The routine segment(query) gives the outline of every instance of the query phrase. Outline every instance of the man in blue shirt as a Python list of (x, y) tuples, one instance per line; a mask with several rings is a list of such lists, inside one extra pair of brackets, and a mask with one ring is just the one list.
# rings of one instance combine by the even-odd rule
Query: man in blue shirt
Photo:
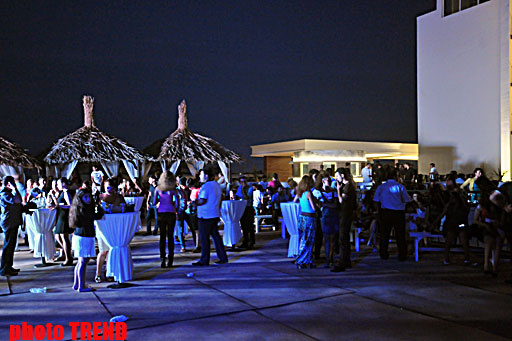
[(19, 270), (13, 268), (13, 262), (14, 252), (17, 240), (18, 227), (22, 224), (22, 198), (16, 186), (14, 178), (11, 176), (5, 176), (3, 179), (3, 186), (0, 191), (0, 207), (1, 211), (0, 218), (0, 226), (5, 234), (0, 270), (0, 276), (16, 276)]
[(367, 184), (372, 182), (372, 167), (371, 163), (368, 162), (365, 167), (361, 170), (361, 174), (363, 178), (363, 183), (365, 183)]
[(407, 247), (405, 231), (405, 209), (406, 203), (410, 202), (411, 200), (405, 187), (396, 181), (397, 174), (395, 169), (386, 165), (383, 169), (386, 180), (377, 189), (373, 200), (379, 203), (380, 228), (380, 255), (381, 259), (389, 259), (388, 247), (391, 228), (394, 228), (398, 250), (398, 260), (405, 261), (407, 257)]

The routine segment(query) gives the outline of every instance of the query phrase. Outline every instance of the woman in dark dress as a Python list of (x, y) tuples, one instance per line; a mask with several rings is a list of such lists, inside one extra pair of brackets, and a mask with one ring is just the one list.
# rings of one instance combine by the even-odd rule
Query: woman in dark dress
[(329, 175), (326, 171), (321, 171), (316, 179), (316, 188), (318, 192), (318, 197), (321, 207), (321, 226), (322, 230), (327, 263), (325, 267), (328, 268), (334, 264), (334, 254), (335, 236), (339, 231), (339, 216), (337, 192), (331, 185), (331, 179)]
[(72, 196), (69, 190), (68, 192), (69, 181), (63, 177), (57, 181), (57, 186), (60, 192), (60, 194), (57, 200), (57, 216), (55, 230), (56, 238), (57, 242), (64, 252), (65, 262), (60, 265), (63, 266), (73, 266), (73, 258), (71, 254), (71, 245), (69, 239), (69, 235), (71, 232), (69, 225), (69, 211), (72, 201)]

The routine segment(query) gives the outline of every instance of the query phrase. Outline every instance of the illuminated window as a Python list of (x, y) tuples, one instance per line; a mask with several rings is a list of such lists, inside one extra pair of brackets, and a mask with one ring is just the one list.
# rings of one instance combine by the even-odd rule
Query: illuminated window
[(326, 170), (331, 169), (332, 171), (332, 173), (333, 175), (336, 169), (336, 163), (334, 162), (323, 162), (324, 169)]
[(352, 176), (357, 176), (355, 177), (361, 176), (361, 163), (359, 162), (351, 162), (350, 165), (350, 169)]
[(301, 163), (300, 165), (301, 173), (301, 177), (305, 175), (308, 175), (309, 173), (309, 164), (307, 163)]

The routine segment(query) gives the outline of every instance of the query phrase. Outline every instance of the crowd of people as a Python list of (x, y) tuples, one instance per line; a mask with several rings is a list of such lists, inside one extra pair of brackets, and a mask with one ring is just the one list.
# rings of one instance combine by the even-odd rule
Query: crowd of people
[[(477, 266), (469, 245), (470, 238), (477, 238), (484, 243), (483, 273), (497, 276), (501, 248), (505, 240), (512, 241), (512, 182), (502, 183), (487, 179), (482, 168), (476, 168), (470, 177), (453, 171), (446, 175), (440, 175), (432, 162), (428, 176), (419, 175), (410, 164), (392, 166), (368, 163), (362, 170), (363, 182), (356, 186), (352, 178), (349, 168), (338, 168), (333, 176), (329, 171), (310, 170), (309, 174), (302, 177), (294, 200), (300, 203), (302, 213), (299, 220), (300, 247), (295, 263), (298, 268), (315, 268), (323, 242), (327, 267), (334, 272), (344, 271), (351, 267), (349, 238), (352, 225), (369, 229), (369, 245), (373, 244), (383, 260), (389, 258), (389, 240), (392, 230), (396, 239), (399, 261), (405, 261), (408, 255), (407, 230), (429, 232), (434, 235), (443, 235), (445, 240), (443, 264), (451, 264), (450, 251), (458, 237), (464, 252), (464, 264)], [(337, 252), (339, 256), (335, 263), (333, 254)]]
[[(228, 183), (221, 173), (211, 167), (201, 170), (196, 177), (180, 177), (168, 171), (150, 176), (146, 184), (120, 177), (109, 178), (95, 165), (88, 180), (80, 181), (80, 177), (28, 179), (24, 185), (17, 176), (5, 176), (0, 192), (1, 224), (5, 237), (1, 263), (0, 275), (16, 276), (20, 270), (13, 267), (13, 255), (22, 223), (21, 214), (35, 208), (48, 208), (57, 210), (54, 232), (60, 253), (54, 260), (64, 266), (75, 266), (75, 279), (73, 288), (78, 291), (90, 291), (85, 282), (85, 271), (90, 258), (96, 257), (96, 283), (108, 280), (102, 271), (108, 252), (108, 245), (98, 238), (96, 251), (94, 221), (106, 213), (126, 212), (133, 211), (133, 207), (125, 203), (125, 198), (131, 196), (144, 196), (145, 235), (159, 235), (161, 268), (173, 267), (176, 241), (181, 252), (201, 253), (200, 259), (193, 266), (207, 266), (210, 262), (210, 238), (213, 240), (220, 264), (228, 263), (228, 258), (219, 233), (220, 204), (223, 199), (247, 200), (241, 221), (243, 236), (241, 244), (232, 248), (253, 249), (256, 242), (254, 215), (271, 215), (273, 225), (278, 226), (282, 216), (281, 203), (293, 201), (300, 203), (301, 213), (299, 219), (299, 253), (294, 261), (298, 269), (317, 267), (323, 247), (325, 254), (325, 267), (334, 272), (341, 272), (352, 267), (351, 256), (350, 232), (353, 225), (369, 229), (369, 243), (378, 248), (381, 259), (388, 259), (389, 238), (393, 229), (398, 251), (398, 260), (403, 261), (407, 258), (407, 229), (443, 234), (445, 238), (444, 264), (450, 264), (450, 250), (458, 238), (464, 248), (464, 264), (475, 264), (470, 251), (469, 240), (475, 236), (485, 243), (483, 272), (495, 276), (498, 271), (500, 251), (505, 240), (512, 240), (512, 184), (506, 183), (500, 186), (487, 178), (480, 167), (470, 177), (454, 172), (441, 177), (432, 163), (429, 175), (421, 176), (409, 163), (393, 166), (367, 163), (361, 172), (364, 181), (356, 186), (349, 167), (338, 168), (333, 174), (332, 169), (313, 169), (297, 183), (292, 179), (281, 182), (275, 173), (269, 182), (264, 176), (251, 184), (245, 176), (240, 176), (236, 187)], [(187, 249), (185, 237), (185, 222), (192, 235), (192, 247)]]

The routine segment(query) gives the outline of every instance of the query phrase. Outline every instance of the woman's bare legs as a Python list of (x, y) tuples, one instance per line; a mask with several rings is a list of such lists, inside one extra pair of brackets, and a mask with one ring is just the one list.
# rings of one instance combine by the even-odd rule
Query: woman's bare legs
[(69, 239), (69, 235), (66, 233), (67, 234), (63, 234), (59, 235), (61, 236), (63, 250), (65, 257), (65, 264), (71, 264), (73, 263), (73, 259), (71, 251), (71, 244)]
[(459, 238), (461, 242), (463, 248), (464, 254), (464, 259), (466, 262), (470, 262), (470, 256), (469, 239), (467, 234), (465, 231), (461, 231), (459, 234)]
[(450, 250), (455, 241), (456, 237), (456, 235), (454, 232), (450, 231), (447, 234), (445, 244), (444, 254), (444, 258), (445, 264), (449, 263), (450, 261)]
[[(62, 238), (62, 234), (55, 234), (55, 238), (57, 243), (61, 250), (61, 253), (59, 257), (57, 258), (61, 258), (64, 254), (65, 257), (65, 251), (64, 244)], [(57, 260), (62, 260), (60, 259), (54, 259)]]
[(77, 264), (75, 267), (75, 279), (73, 288), (76, 290), (85, 289), (86, 287), (85, 282), (86, 284), (86, 269), (89, 259), (88, 257), (79, 257), (78, 260)]
[(74, 277), (73, 290), (78, 290), (79, 286), (79, 273), (78, 275), (79, 269), (79, 263), (77, 263), (74, 269)]
[(496, 240), (495, 245), (495, 251), (494, 256), (493, 269), (494, 273), (497, 273), (498, 265), (499, 263), (500, 253), (502, 246), (503, 242), (503, 238), (502, 237), (498, 237)]
[(108, 251), (103, 251), (98, 254), (97, 258), (96, 271), (96, 275), (97, 277), (101, 277), (102, 271), (102, 269), (108, 253)]
[(491, 253), (492, 248), (495, 242), (495, 238), (487, 235), (484, 238), (485, 247), (484, 252), (484, 272), (489, 272), (489, 265)]

